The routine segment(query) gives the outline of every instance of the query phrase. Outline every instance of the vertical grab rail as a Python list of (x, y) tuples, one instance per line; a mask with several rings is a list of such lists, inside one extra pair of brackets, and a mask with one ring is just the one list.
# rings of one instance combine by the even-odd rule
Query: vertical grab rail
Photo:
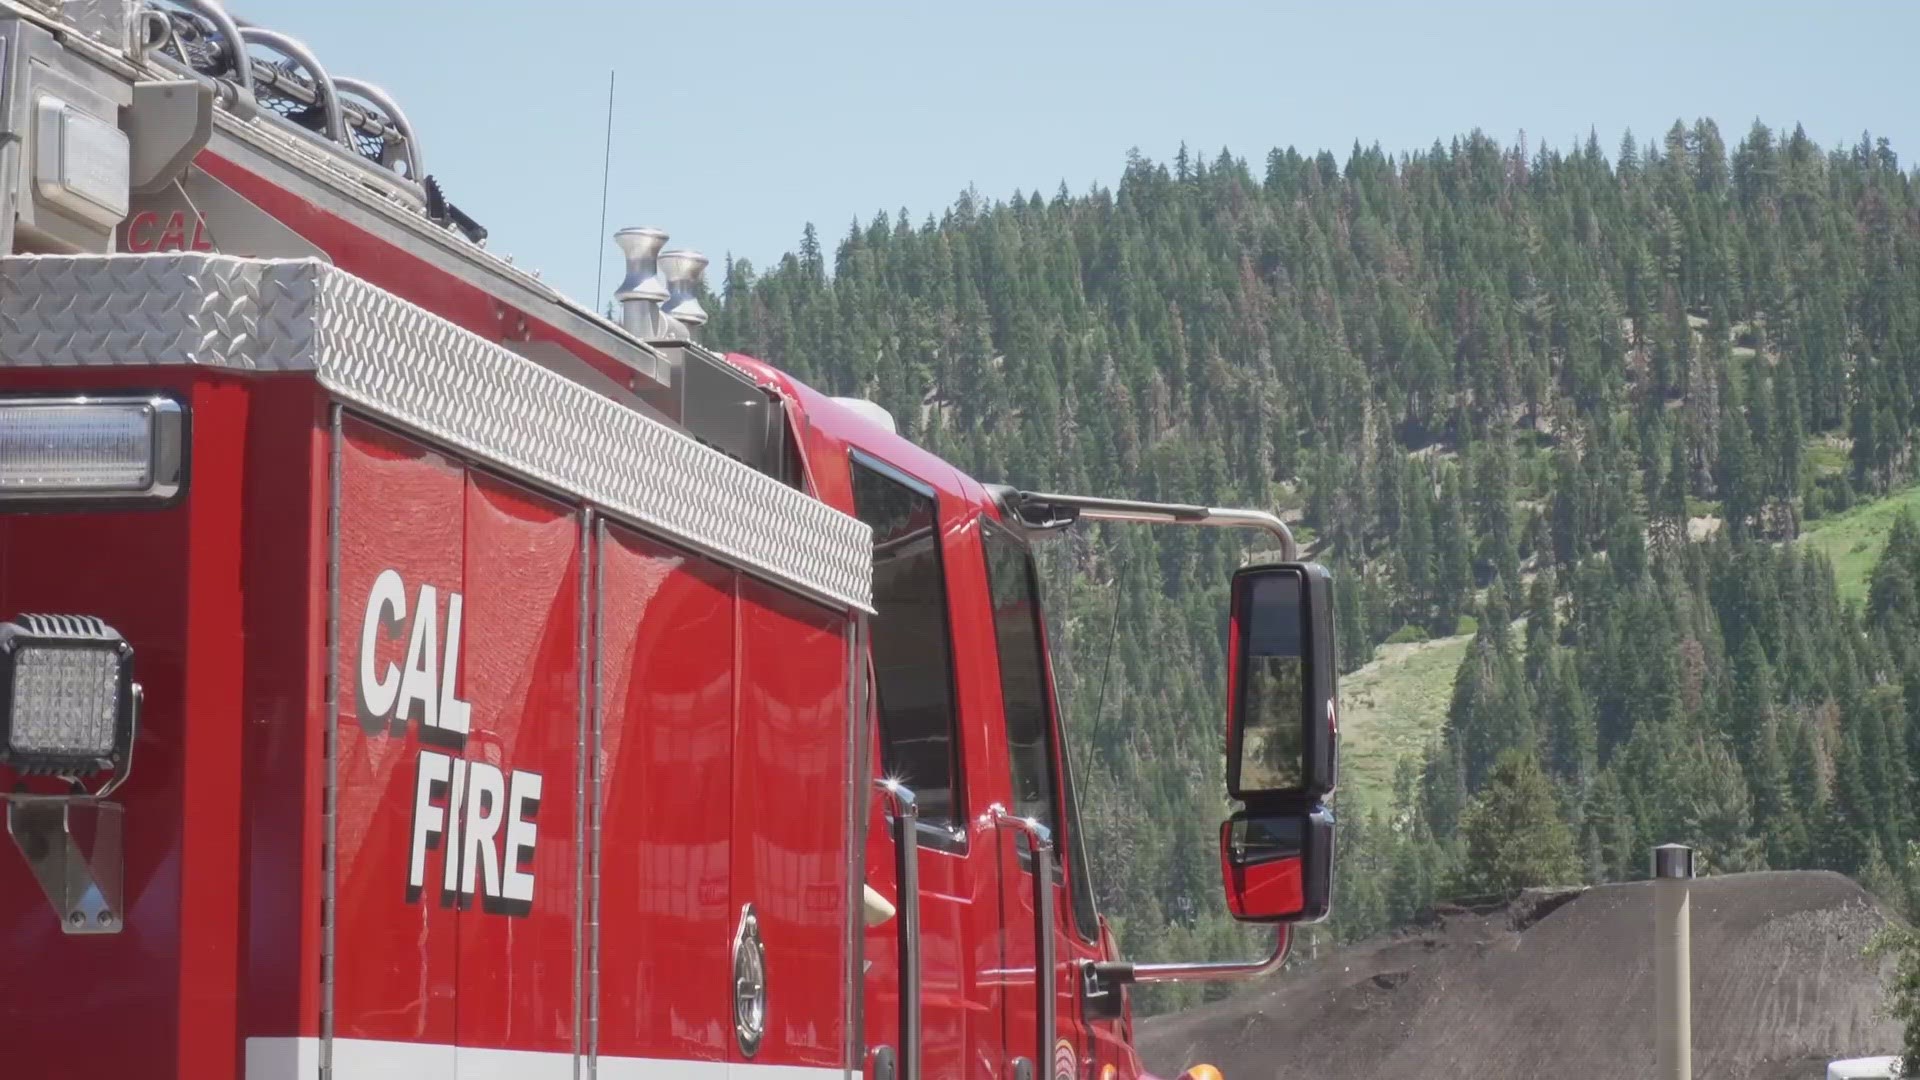
[(918, 808), (913, 792), (896, 780), (882, 778), (875, 781), (876, 787), (893, 804), (893, 829), (896, 858), (896, 904), (900, 919), (898, 930), (899, 950), (898, 964), (900, 1063), (895, 1080), (921, 1080), (921, 1013), (920, 898), (918, 879)]
[(989, 819), (994, 826), (1025, 833), (1030, 839), (1034, 857), (1036, 1048), (1031, 1075), (1037, 1080), (1048, 1080), (1052, 1075), (1051, 1062), (1056, 1026), (1055, 952), (1053, 907), (1052, 842), (1050, 830), (1035, 818), (1018, 816), (997, 804), (989, 809)]

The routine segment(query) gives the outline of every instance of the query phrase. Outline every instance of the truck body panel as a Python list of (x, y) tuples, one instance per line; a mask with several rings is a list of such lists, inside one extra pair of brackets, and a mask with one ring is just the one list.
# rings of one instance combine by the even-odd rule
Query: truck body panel
[[(0, 41), (28, 41), (40, 66), (0, 87), (0, 396), (166, 392), (188, 415), (186, 488), (166, 505), (0, 506), (0, 614), (79, 611), (108, 621), (133, 645), (144, 702), (124, 806), (124, 925), (115, 933), (64, 935), (25, 860), (0, 857), (0, 937), (41, 974), (0, 984), (0, 1052), (39, 1071), (77, 1077), (346, 1078), (901, 1077), (903, 999), (920, 1006), (920, 1080), (1127, 1080), (1139, 1074), (1123, 988), (1094, 1007), (1089, 965), (1120, 960), (1087, 881), (1066, 741), (1027, 535), (994, 490), (760, 359), (710, 352), (679, 332), (651, 338), (582, 308), (462, 234), (419, 182), (243, 100), (252, 91), (155, 53), (107, 45), (15, 0), (0, 0)], [(126, 216), (91, 248), (14, 201), (24, 159), (7, 152), (14, 98), (53, 68), (132, 108), (122, 122), (145, 131), (135, 84), (190, 74), (216, 101), (203, 142), (179, 148), (177, 176), (131, 193)], [(917, 897), (902, 894), (889, 809), (875, 782), (904, 780), (918, 797)], [(411, 130), (360, 94), (355, 129), (411, 150)], [(862, 923), (866, 888), (900, 911), (917, 902), (920, 934), (902, 943), (903, 917)], [(919, 984), (902, 986), (903, 944), (918, 950)], [(24, 774), (0, 779), (44, 796), (57, 782)]]

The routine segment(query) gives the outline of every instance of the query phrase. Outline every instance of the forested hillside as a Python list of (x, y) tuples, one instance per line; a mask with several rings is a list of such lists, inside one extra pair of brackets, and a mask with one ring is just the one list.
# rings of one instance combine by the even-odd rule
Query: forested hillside
[[(1829, 150), (1757, 125), (1732, 149), (1710, 120), (1605, 153), (1595, 137), (1576, 148), (1504, 146), (1476, 132), (1402, 159), (1356, 146), (1346, 161), (1276, 149), (1258, 168), (1234, 157), (1129, 160), (1117, 187), (987, 201), (969, 192), (936, 219), (884, 214), (853, 226), (832, 252), (810, 225), (798, 250), (764, 273), (731, 262), (709, 340), (781, 363), (818, 387), (877, 399), (911, 437), (984, 479), (1046, 488), (1283, 510), (1340, 576), (1343, 667), (1359, 667), (1379, 643), (1472, 631), (1438, 742), (1377, 806), (1343, 808), (1338, 916), (1326, 931), (1348, 939), (1415, 916), (1437, 896), (1492, 893), (1522, 883), (1640, 877), (1653, 842), (1696, 842), (1712, 870), (1821, 867), (1852, 873), (1893, 900), (1920, 890), (1913, 780), (1920, 767), (1920, 531), (1902, 527), (1879, 559), (1863, 604), (1843, 603), (1825, 557), (1787, 542), (1806, 525), (1914, 482), (1914, 425), (1920, 421), (1920, 199), (1885, 141)], [(1220, 741), (1224, 584), (1243, 553), (1235, 537), (1132, 526), (1084, 531), (1042, 552), (1099, 898), (1129, 953), (1142, 959), (1244, 951), (1219, 899), (1215, 830), (1224, 811)], [(1181, 987), (1145, 1003), (1174, 1005), (1201, 992)]]

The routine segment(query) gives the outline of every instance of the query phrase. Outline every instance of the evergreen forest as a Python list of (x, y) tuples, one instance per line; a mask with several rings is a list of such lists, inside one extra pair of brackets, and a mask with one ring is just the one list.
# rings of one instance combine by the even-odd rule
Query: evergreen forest
[[(1338, 578), (1341, 667), (1357, 670), (1384, 644), (1470, 634), (1439, 731), (1376, 798), (1341, 798), (1336, 915), (1307, 938), (1348, 941), (1417, 919), (1436, 903), (1545, 885), (1643, 878), (1656, 842), (1696, 844), (1707, 872), (1816, 867), (1847, 872), (1896, 907), (1920, 900), (1920, 526), (1898, 517), (1861, 600), (1843, 600), (1831, 562), (1795, 540), (1812, 524), (1913, 486), (1920, 407), (1920, 174), (1903, 170), (1885, 139), (1831, 147), (1756, 123), (1734, 142), (1706, 119), (1605, 148), (1596, 134), (1560, 147), (1467, 134), (1397, 158), (1356, 144), (1345, 159), (1276, 149), (1256, 164), (1230, 155), (1129, 156), (1116, 186), (987, 199), (969, 190), (936, 217), (881, 213), (833, 242), (808, 225), (797, 249), (765, 269), (729, 259), (707, 340), (775, 362), (822, 390), (877, 400), (907, 436), (983, 480), (1044, 489), (1276, 510)], [(1218, 877), (1225, 585), (1253, 542), (1208, 530), (1087, 525), (1038, 547), (1098, 906), (1133, 959), (1246, 956), (1258, 946), (1225, 913)], [(1186, 985), (1137, 996), (1142, 1011), (1184, 1006), (1223, 989)]]

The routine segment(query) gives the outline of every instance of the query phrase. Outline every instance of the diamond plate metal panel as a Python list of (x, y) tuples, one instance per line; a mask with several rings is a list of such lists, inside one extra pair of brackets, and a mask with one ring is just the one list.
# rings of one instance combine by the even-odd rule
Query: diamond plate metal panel
[(202, 254), (107, 256), (24, 256), (0, 258), (0, 366), (148, 366), (194, 364), (253, 371), (312, 370), (319, 261), (244, 260)]
[(334, 394), (355, 406), (730, 562), (843, 605), (871, 610), (871, 533), (866, 525), (536, 364), (319, 260), (258, 260), (206, 254), (0, 257), (0, 366), (203, 365), (241, 371), (311, 371)]

